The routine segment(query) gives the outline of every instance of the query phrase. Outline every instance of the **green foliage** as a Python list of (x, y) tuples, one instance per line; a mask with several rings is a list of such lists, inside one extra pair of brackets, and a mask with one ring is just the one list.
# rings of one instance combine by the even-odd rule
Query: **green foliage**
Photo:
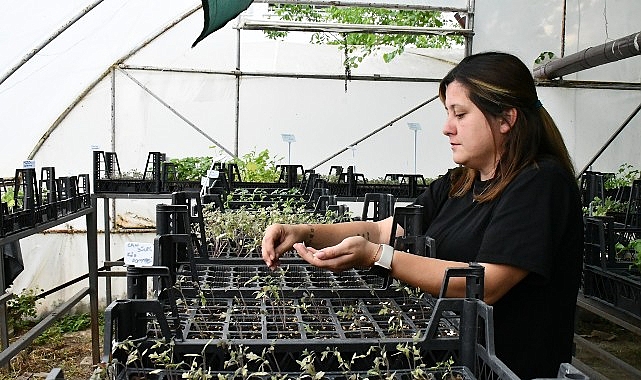
[(15, 203), (14, 196), (14, 188), (10, 186), (8, 187), (7, 187), (6, 191), (2, 190), (1, 202), (7, 203), (7, 206), (10, 208), (14, 207)]
[(535, 64), (539, 65), (545, 62), (553, 59), (556, 57), (554, 53), (549, 51), (545, 51), (545, 52), (540, 53), (538, 57), (535, 60)]
[(205, 176), (212, 163), (212, 157), (185, 157), (181, 158), (171, 159), (170, 162), (176, 165), (177, 180), (182, 181), (200, 181), (201, 177)]
[(15, 333), (19, 333), (33, 326), (35, 319), (37, 315), (36, 310), (38, 299), (36, 294), (37, 290), (35, 289), (25, 289), (19, 294), (14, 296), (8, 300), (6, 304), (7, 308), (7, 326), (11, 329), (12, 327)]
[(253, 151), (232, 160), (231, 162), (237, 164), (242, 180), (246, 182), (276, 182), (279, 178), (279, 173), (277, 169), (277, 163), (282, 159), (271, 156), (268, 149), (265, 149), (259, 152)]
[(588, 208), (584, 208), (584, 214), (594, 216), (606, 216), (608, 212), (625, 212), (627, 207), (627, 202), (623, 202), (614, 200), (610, 197), (606, 197), (603, 201), (600, 197), (595, 197)]
[(604, 189), (615, 189), (623, 187), (632, 185), (633, 180), (641, 178), (641, 171), (638, 169), (636, 169), (631, 165), (627, 163), (623, 163), (612, 177), (608, 178), (604, 183)]
[[(275, 14), (283, 20), (289, 21), (384, 25), (426, 27), (443, 27), (448, 23), (440, 12), (389, 9), (358, 7), (340, 7), (332, 6), (320, 8), (304, 5), (272, 5)], [(393, 50), (383, 55), (384, 62), (389, 62), (404, 52), (406, 46), (414, 46), (418, 48), (447, 48), (463, 42), (463, 36), (391, 34), (353, 33), (337, 35), (336, 33), (318, 32), (312, 35), (311, 42), (318, 44), (330, 44), (337, 45), (341, 50), (345, 50), (347, 58), (345, 64), (346, 68), (356, 68), (363, 59), (378, 50), (383, 46), (390, 46)], [(266, 31), (267, 36), (274, 39), (286, 37), (287, 32), (277, 31)], [(457, 24), (451, 23), (453, 27)]]
[(259, 252), (264, 231), (269, 225), (276, 223), (290, 224), (321, 223), (332, 223), (335, 217), (329, 212), (325, 214), (312, 213), (305, 210), (304, 205), (298, 206), (291, 201), (279, 202), (277, 202), (270, 206), (263, 207), (256, 210), (250, 210), (243, 208), (223, 211), (214, 208), (210, 205), (205, 205), (203, 209), (203, 216), (205, 224), (205, 232), (207, 239), (213, 244), (215, 253), (220, 253), (232, 247), (239, 252)]
[(628, 244), (623, 244), (618, 241), (615, 245), (615, 249), (618, 257), (624, 256), (626, 252), (630, 256), (623, 259), (630, 259), (632, 262), (631, 269), (635, 267), (641, 272), (641, 239), (635, 239), (628, 242)]

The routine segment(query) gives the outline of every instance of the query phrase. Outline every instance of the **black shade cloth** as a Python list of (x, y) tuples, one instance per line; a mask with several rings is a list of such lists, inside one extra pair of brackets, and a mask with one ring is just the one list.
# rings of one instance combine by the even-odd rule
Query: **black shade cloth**
[(11, 285), (15, 279), (24, 269), (24, 265), (19, 241), (16, 241), (7, 243), (0, 247), (0, 254), (4, 262), (4, 285), (5, 289)]

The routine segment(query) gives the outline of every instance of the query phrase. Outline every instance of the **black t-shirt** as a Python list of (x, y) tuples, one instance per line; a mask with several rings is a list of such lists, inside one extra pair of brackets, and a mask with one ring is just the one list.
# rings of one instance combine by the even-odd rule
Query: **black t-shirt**
[[(451, 184), (450, 172), (436, 180), (414, 202), (424, 207), (424, 224), (427, 236), (434, 238), (436, 243), (436, 257), (452, 261), (507, 264), (528, 270), (529, 274), (493, 305), (494, 313), (494, 339), (497, 356), (521, 378), (555, 377), (561, 362), (571, 362), (575, 308), (582, 267), (583, 223), (579, 192), (575, 179), (553, 160), (543, 159), (520, 172), (495, 200), (482, 203), (474, 202), (471, 192), (460, 198), (450, 198), (448, 194)], [(478, 181), (474, 186), (481, 189), (486, 185)]]

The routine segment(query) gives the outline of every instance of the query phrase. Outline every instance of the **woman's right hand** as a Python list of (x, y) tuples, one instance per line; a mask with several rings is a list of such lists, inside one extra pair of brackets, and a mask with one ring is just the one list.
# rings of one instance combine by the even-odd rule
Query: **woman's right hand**
[(303, 226), (295, 225), (273, 224), (266, 229), (262, 241), (262, 258), (270, 269), (275, 269), (279, 264), (279, 258), (286, 252), (292, 249), (293, 245), (304, 240), (304, 235)]

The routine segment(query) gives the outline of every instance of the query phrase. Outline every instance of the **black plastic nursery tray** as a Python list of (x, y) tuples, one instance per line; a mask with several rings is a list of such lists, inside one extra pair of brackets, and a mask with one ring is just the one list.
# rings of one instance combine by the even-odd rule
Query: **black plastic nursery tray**
[[(337, 294), (335, 299), (315, 296), (279, 300), (236, 297), (208, 299), (202, 304), (197, 304), (203, 300), (195, 299), (189, 300), (184, 304), (178, 306), (183, 336), (186, 340), (218, 340), (236, 344), (286, 344), (291, 346), (324, 348), (328, 345), (359, 346), (389, 342), (411, 342), (415, 335), (428, 327), (434, 304), (434, 299), (417, 299), (398, 297), (342, 298)], [(439, 337), (454, 337), (458, 335), (457, 322), (444, 320), (439, 327)]]
[[(469, 370), (462, 379), (519, 379), (494, 354), (491, 308), (480, 301), (469, 299), (439, 299), (397, 296), (393, 297), (349, 297), (289, 299), (275, 304), (263, 299), (249, 299), (238, 297), (194, 300), (178, 303), (177, 318), (163, 318), (168, 315), (156, 300), (118, 300), (108, 307), (105, 316), (105, 353), (113, 353), (119, 364), (114, 367), (120, 379), (132, 379), (136, 373), (161, 374), (166, 367), (162, 362), (170, 355), (172, 363), (182, 363), (174, 373), (187, 374), (188, 369), (230, 376), (223, 378), (256, 377), (278, 374), (280, 378), (313, 378), (315, 370), (326, 372), (316, 378), (347, 379), (356, 374), (367, 374), (369, 378), (430, 378), (427, 374), (442, 374), (442, 369), (432, 369), (439, 363), (449, 362), (454, 368), (464, 366)], [(419, 369), (426, 375), (417, 377)]]
[[(462, 380), (475, 380), (479, 379), (466, 367), (460, 366), (453, 366), (450, 371), (438, 369), (423, 369), (420, 373), (409, 370), (382, 370), (376, 374), (368, 371), (332, 372), (318, 371), (278, 373), (278, 380), (339, 380), (362, 379), (417, 380), (415, 379), (435, 380), (450, 379), (446, 375), (450, 374), (455, 375), (451, 379)], [(210, 371), (200, 368), (196, 368), (190, 371), (185, 369), (175, 370), (128, 369), (119, 374), (116, 380), (181, 380), (202, 374), (200, 378), (223, 379), (243, 379), (242, 374), (235, 371)], [(264, 371), (244, 375), (259, 380), (274, 380), (274, 373)]]
[[(340, 371), (343, 360), (352, 360), (349, 370), (368, 370), (378, 358), (389, 357), (386, 367), (397, 369), (408, 368), (408, 359), (412, 366), (424, 361), (430, 365), (451, 357), (458, 358), (459, 340), (459, 316), (452, 312), (441, 313), (437, 322), (431, 323), (435, 300), (429, 298), (394, 297), (344, 298), (312, 298), (274, 300), (237, 297), (195, 298), (182, 300), (177, 307), (177, 318), (166, 308), (140, 306), (153, 306), (153, 300), (131, 300), (117, 301), (108, 307), (105, 318), (105, 352), (113, 352), (115, 358), (140, 357), (139, 368), (163, 368), (156, 359), (160, 352), (171, 352), (175, 363), (195, 361), (217, 371), (225, 370), (230, 359), (247, 360), (247, 368), (250, 372), (259, 372), (266, 366), (273, 371), (299, 371), (301, 361), (310, 360), (309, 353), (313, 353), (313, 361), (318, 369)], [(262, 360), (255, 362), (240, 357), (251, 352), (254, 357), (262, 356)], [(420, 358), (414, 358), (413, 347), (417, 347)], [(404, 352), (413, 358), (404, 357)]]
[(37, 206), (32, 209), (26, 209), (8, 213), (2, 213), (0, 216), (0, 236), (2, 237), (33, 228), (40, 225), (91, 207), (90, 194), (80, 194), (67, 199), (62, 200)]
[[(193, 294), (205, 289), (213, 294), (236, 294), (251, 295), (266, 288), (278, 288), (284, 297), (298, 297), (307, 292), (313, 292), (317, 295), (330, 297), (340, 295), (369, 295), (376, 291), (386, 290), (389, 284), (389, 279), (375, 275), (366, 270), (352, 269), (337, 273), (311, 266), (306, 263), (284, 263), (273, 272), (262, 262), (249, 266), (246, 261), (229, 259), (224, 265), (196, 265), (197, 271), (193, 274), (189, 265), (182, 266), (178, 272), (176, 287), (180, 289), (184, 294)], [(192, 282), (195, 277), (199, 280), (197, 286)]]

